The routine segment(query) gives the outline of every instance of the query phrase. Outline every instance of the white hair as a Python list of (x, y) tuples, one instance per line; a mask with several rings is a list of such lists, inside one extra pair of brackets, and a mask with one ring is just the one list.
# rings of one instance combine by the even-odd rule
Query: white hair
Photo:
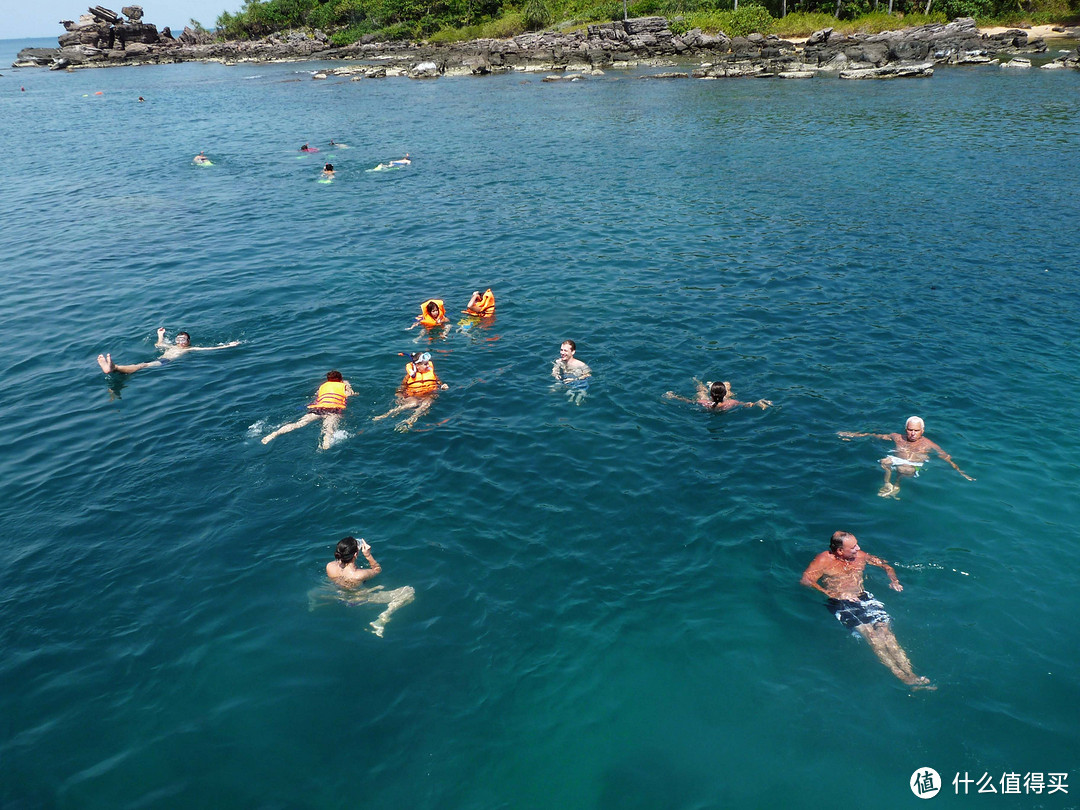
[(905, 427), (913, 423), (917, 423), (918, 426), (924, 428), (925, 424), (923, 419), (917, 416), (912, 416), (907, 419), (905, 423)]

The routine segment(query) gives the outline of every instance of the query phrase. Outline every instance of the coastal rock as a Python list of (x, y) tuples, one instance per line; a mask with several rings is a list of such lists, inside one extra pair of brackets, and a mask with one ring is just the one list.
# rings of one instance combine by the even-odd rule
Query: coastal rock
[(12, 66), (17, 68), (26, 67), (48, 67), (59, 54), (60, 52), (59, 48), (24, 48), (18, 52), (16, 59)]
[(437, 78), (440, 74), (439, 66), (434, 61), (425, 61), (415, 64), (407, 73), (408, 77), (412, 79), (420, 79)]
[(844, 70), (839, 73), (839, 79), (881, 79), (929, 77), (933, 75), (933, 66), (931, 62), (911, 65), (890, 65), (866, 69)]
[(142, 20), (143, 14), (143, 9), (141, 6), (134, 5), (121, 8), (121, 13), (128, 18), (129, 21), (138, 23)]
[(1001, 62), (1000, 67), (1005, 68), (1031, 69), (1032, 63), (1030, 59), (1023, 57), (1014, 57), (1010, 60)]

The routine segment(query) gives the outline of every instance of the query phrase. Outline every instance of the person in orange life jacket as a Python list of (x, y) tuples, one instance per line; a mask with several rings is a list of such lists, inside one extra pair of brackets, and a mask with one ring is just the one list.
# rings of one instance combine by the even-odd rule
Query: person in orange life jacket
[(405, 375), (396, 393), (396, 405), (386, 413), (372, 418), (375, 421), (394, 416), (407, 410), (413, 410), (412, 414), (396, 426), (395, 430), (402, 432), (408, 431), (417, 420), (430, 409), (436, 393), (440, 390), (446, 390), (449, 386), (441, 381), (436, 374), (428, 352), (411, 354), (411, 360), (406, 365)]
[(445, 306), (443, 300), (439, 299), (429, 299), (421, 304), (421, 313), (416, 318), (414, 322), (409, 328), (413, 328), (418, 325), (422, 325), (426, 328), (432, 328), (440, 326), (448, 322), (445, 312)]
[(495, 315), (495, 299), (491, 289), (489, 288), (481, 295), (478, 291), (474, 291), (463, 314), (471, 315), (481, 317), (487, 317)]
[(327, 373), (325, 382), (319, 388), (314, 402), (308, 405), (308, 413), (295, 422), (284, 425), (261, 439), (264, 446), (278, 436), (295, 430), (320, 419), (323, 421), (320, 439), (320, 449), (327, 449), (330, 445), (335, 431), (340, 423), (341, 415), (345, 410), (347, 398), (355, 394), (349, 382), (344, 380), (340, 371), (333, 370)]

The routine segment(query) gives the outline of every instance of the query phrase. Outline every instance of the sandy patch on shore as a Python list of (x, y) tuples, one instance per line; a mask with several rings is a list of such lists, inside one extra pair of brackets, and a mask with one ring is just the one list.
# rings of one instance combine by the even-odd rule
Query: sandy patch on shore
[[(1028, 34), (1029, 40), (1042, 39), (1067, 38), (1067, 33), (1059, 31), (1054, 31), (1052, 25), (1037, 25), (1030, 28), (1020, 29), (1025, 31)], [(978, 29), (981, 34), (993, 35), (1015, 29), (1011, 27), (989, 27)]]

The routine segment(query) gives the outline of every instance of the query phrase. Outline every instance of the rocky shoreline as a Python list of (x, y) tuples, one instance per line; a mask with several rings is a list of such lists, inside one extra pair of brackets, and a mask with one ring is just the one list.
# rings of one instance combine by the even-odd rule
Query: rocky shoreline
[[(65, 21), (58, 48), (21, 50), (13, 67), (47, 67), (53, 70), (200, 61), (239, 63), (318, 60), (342, 60), (361, 63), (314, 74), (316, 79), (348, 74), (353, 80), (398, 75), (419, 79), (453, 75), (482, 75), (512, 71), (549, 72), (549, 80), (574, 80), (612, 68), (651, 65), (659, 67), (695, 62), (700, 65), (689, 73), (659, 73), (653, 78), (691, 77), (705, 79), (749, 77), (810, 78), (820, 72), (836, 73), (842, 78), (890, 78), (931, 76), (934, 66), (998, 62), (1003, 66), (1030, 67), (1032, 62), (1017, 55), (1046, 52), (1046, 42), (1018, 28), (994, 34), (982, 34), (970, 18), (871, 35), (844, 35), (827, 28), (798, 43), (770, 36), (729, 37), (722, 33), (711, 35), (695, 29), (676, 35), (664, 17), (648, 17), (592, 25), (577, 31), (529, 33), (509, 39), (484, 39), (446, 45), (362, 40), (344, 47), (334, 47), (323, 32), (276, 34), (259, 41), (216, 42), (207, 33), (186, 28), (179, 38), (142, 21), (141, 6), (123, 7), (122, 16), (97, 5), (76, 22)], [(1080, 69), (1079, 48), (1042, 66)], [(1080, 28), (1062, 32), (1080, 39)]]

